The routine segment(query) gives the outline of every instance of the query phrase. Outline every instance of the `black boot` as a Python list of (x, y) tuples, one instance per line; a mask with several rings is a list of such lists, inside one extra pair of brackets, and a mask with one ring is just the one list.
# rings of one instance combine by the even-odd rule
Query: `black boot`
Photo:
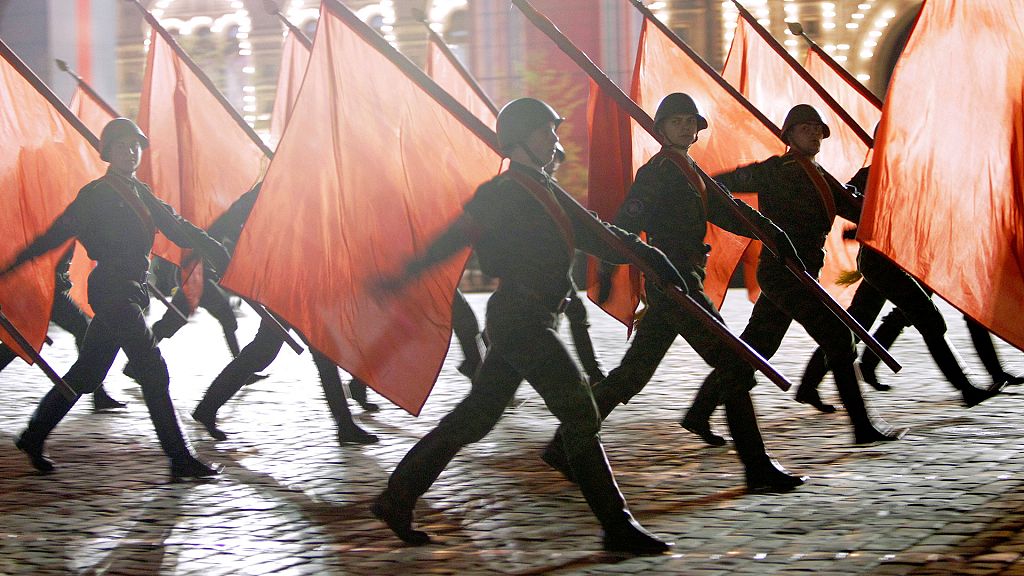
[[(574, 471), (570, 465), (565, 451), (560, 428), (541, 454), (541, 459), (552, 468), (559, 472), (569, 481), (574, 484), (578, 482)], [(602, 423), (620, 402), (618, 394), (611, 381), (605, 381), (592, 389), (592, 392)]]
[(808, 478), (789, 474), (774, 461), (766, 451), (757, 422), (752, 400), (748, 391), (737, 389), (726, 397), (725, 408), (727, 421), (740, 459), (744, 466), (747, 489), (749, 493), (780, 493), (792, 490), (803, 484)]
[(349, 383), (349, 391), (353, 400), (355, 400), (365, 412), (377, 412), (381, 408), (375, 403), (369, 402), (367, 393), (368, 385), (363, 381), (357, 378), (353, 378)]
[(55, 388), (51, 388), (42, 399), (31, 417), (27, 429), (20, 434), (15, 443), (17, 448), (23, 452), (29, 457), (31, 465), (40, 472), (47, 473), (55, 470), (54, 462), (47, 457), (44, 452), (44, 443), (49, 434), (69, 411), (74, 403), (68, 400)]
[(611, 552), (623, 552), (633, 554), (660, 554), (669, 550), (671, 544), (661, 540), (647, 531), (633, 518), (617, 485), (598, 438), (594, 437), (582, 451), (569, 459), (579, 481), (579, 487), (588, 504), (604, 529), (603, 545), (605, 550)]
[[(147, 360), (146, 368), (140, 372), (143, 397), (162, 449), (171, 461), (170, 469), (172, 481), (206, 478), (219, 473), (219, 468), (212, 467), (199, 460), (183, 432), (175, 409), (169, 394), (169, 378), (165, 364), (157, 349), (155, 358)], [(140, 370), (143, 365), (139, 364)]]
[(93, 392), (93, 411), (98, 412), (106, 410), (118, 409), (122, 409), (126, 408), (126, 404), (118, 401), (109, 396), (104, 387), (101, 386)]
[[(910, 326), (910, 322), (898, 308), (893, 308), (883, 319), (873, 335), (875, 339), (884, 349), (889, 350), (906, 327)], [(889, 391), (892, 387), (879, 382), (876, 372), (881, 359), (869, 348), (865, 348), (858, 366), (863, 380), (877, 390), (882, 391)]]
[(172, 482), (180, 482), (192, 480), (202, 480), (209, 479), (218, 475), (224, 467), (220, 465), (208, 465), (192, 455), (191, 454), (171, 459), (171, 474)]
[(726, 439), (713, 431), (710, 426), (710, 418), (720, 400), (720, 387), (721, 373), (717, 369), (712, 371), (702, 384), (691, 406), (679, 423), (683, 428), (699, 437), (706, 443), (712, 446), (718, 447), (726, 445)]
[(795, 396), (796, 401), (803, 404), (807, 404), (815, 408), (821, 412), (827, 414), (836, 412), (835, 406), (823, 402), (816, 386), (811, 386), (804, 382), (798, 386)]
[(945, 377), (955, 388), (961, 392), (964, 406), (970, 408), (975, 406), (990, 398), (999, 394), (1001, 386), (988, 389), (977, 388), (963, 369), (963, 364), (957, 352), (953, 349), (945, 335), (925, 337), (925, 341), (934, 360)]
[(893, 428), (880, 419), (873, 422), (866, 407), (852, 364), (848, 363), (832, 368), (840, 398), (854, 428), (855, 444), (860, 445), (899, 440), (908, 432), (908, 428)]
[(378, 442), (377, 436), (366, 431), (357, 425), (352, 418), (337, 367), (330, 359), (315, 350), (311, 350), (312, 355), (320, 377), (324, 395), (338, 430), (338, 439), (340, 443), (347, 443), (370, 444)]
[(425, 532), (412, 528), (413, 514), (413, 509), (411, 505), (403, 505), (386, 490), (376, 498), (371, 506), (371, 511), (376, 517), (387, 525), (402, 541), (414, 546), (419, 546), (431, 543), (430, 536)]
[(232, 357), (237, 357), (240, 352), (240, 349), (236, 334), (233, 330), (225, 330), (224, 335)]

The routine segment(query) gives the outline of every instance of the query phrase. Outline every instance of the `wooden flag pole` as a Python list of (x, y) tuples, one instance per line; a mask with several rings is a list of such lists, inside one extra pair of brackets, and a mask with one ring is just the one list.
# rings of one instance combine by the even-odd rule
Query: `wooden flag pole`
[(802, 26), (799, 22), (788, 22), (787, 25), (790, 32), (794, 35), (803, 38), (808, 44), (810, 49), (822, 59), (830, 69), (837, 73), (841, 77), (862, 96), (878, 109), (881, 110), (883, 106), (882, 101), (872, 92), (837, 62), (823, 49), (806, 34)]
[(286, 17), (280, 12), (278, 4), (275, 0), (264, 0), (264, 9), (271, 15), (276, 16), (299, 41), (308, 50), (312, 50), (312, 40), (300, 29), (296, 26)]
[(499, 111), (499, 109), (478, 83), (476, 79), (455, 55), (448, 46), (443, 37), (430, 27), (429, 23), (426, 19), (426, 15), (421, 10), (416, 10), (414, 14), (424, 25), (428, 31), (429, 39), (441, 50), (443, 54), (473, 91), (496, 116)]

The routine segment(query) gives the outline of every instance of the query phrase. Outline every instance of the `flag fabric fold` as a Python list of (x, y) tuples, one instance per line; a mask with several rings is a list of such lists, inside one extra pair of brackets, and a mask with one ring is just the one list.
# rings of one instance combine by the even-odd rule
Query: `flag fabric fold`
[(958, 308), (1018, 348), (1024, 347), (1024, 228), (1024, 33), (1024, 5), (996, 0), (931, 0), (925, 3), (893, 75), (884, 107), (858, 239), (896, 262)]
[[(0, 266), (10, 263), (23, 248), (46, 230), (76, 196), (81, 187), (104, 174), (105, 167), (93, 146), (22, 73), (13, 61), (17, 58), (3, 44), (0, 62), (0, 198), (0, 230), (4, 230), (5, 240), (0, 246)], [(56, 264), (67, 248), (63, 247), (19, 268), (0, 280), (0, 309), (36, 349), (40, 348), (45, 337), (52, 309)], [(0, 339), (25, 358), (25, 354), (6, 333), (0, 331)]]
[(306, 74), (287, 128), (269, 169), (259, 199), (240, 238), (232, 262), (221, 284), (264, 304), (304, 334), (311, 345), (406, 411), (418, 414), (436, 380), (451, 338), (451, 303), (468, 251), (433, 269), (392, 298), (374, 291), (373, 281), (395, 272), (461, 213), (461, 207), (479, 185), (497, 173), (501, 159), (493, 149), (442, 106), (391, 59), (401, 57), (345, 7), (335, 0), (325, 0)]
[(282, 45), (282, 54), (276, 90), (275, 100), (271, 118), (271, 139), (275, 146), (279, 142), (293, 110), (308, 62), (310, 53), (310, 49), (295, 31), (289, 30)]
[[(208, 80), (199, 76), (187, 63), (165, 31), (153, 27), (138, 116), (138, 125), (149, 138), (151, 144), (138, 171), (140, 179), (151, 186), (155, 194), (173, 207), (184, 217), (201, 228), (206, 228), (259, 180), (267, 160), (266, 152), (239, 123), (234, 112), (215, 92)], [(183, 259), (182, 250), (160, 234), (154, 245), (154, 253), (180, 266)]]

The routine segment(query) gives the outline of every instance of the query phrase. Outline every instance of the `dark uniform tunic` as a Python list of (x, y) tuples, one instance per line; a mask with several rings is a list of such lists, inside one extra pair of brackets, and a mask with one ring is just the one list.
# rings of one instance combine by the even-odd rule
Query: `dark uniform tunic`
[[(463, 217), (436, 240), (421, 259), (406, 267), (409, 274), (418, 272), (472, 244), (485, 274), (501, 279), (487, 306), (486, 327), (490, 345), (468, 396), (405, 456), (390, 478), (386, 495), (409, 510), (463, 446), (482, 439), (494, 426), (524, 378), (539, 392), (549, 410), (561, 421), (566, 452), (580, 479), (581, 490), (600, 521), (606, 526), (622, 520), (628, 512), (614, 482), (598, 438), (599, 420), (590, 391), (570, 354), (557, 335), (557, 323), (568, 294), (573, 288), (570, 276), (573, 252), (557, 219), (529, 190), (505, 173), (480, 186), (465, 208)], [(576, 247), (607, 261), (623, 261), (567, 210)], [(607, 224), (603, 225), (637, 250), (653, 258), (661, 257), (634, 236)], [(545, 174), (514, 161), (509, 170), (546, 185)], [(553, 194), (548, 200), (553, 204), (559, 201)]]
[[(79, 357), (63, 379), (79, 393), (94, 391), (102, 383), (119, 349), (123, 349), (130, 361), (138, 367), (137, 376), (142, 386), (143, 395), (164, 451), (173, 459), (187, 457), (190, 451), (182, 435), (168, 391), (169, 378), (166, 366), (142, 313), (149, 302), (145, 284), (155, 232), (157, 228), (180, 247), (193, 248), (199, 243), (207, 254), (218, 256), (226, 263), (227, 256), (222, 247), (203, 232), (176, 214), (170, 206), (155, 197), (144, 183), (109, 172), (105, 176), (86, 185), (49, 230), (30, 244), (16, 259), (15, 264), (22, 263), (58, 247), (74, 236), (97, 263), (89, 278), (88, 296), (95, 315), (86, 333)], [(31, 443), (40, 443), (72, 406), (53, 388), (43, 399), (22, 438)], [(115, 184), (132, 196), (128, 201), (114, 189)]]

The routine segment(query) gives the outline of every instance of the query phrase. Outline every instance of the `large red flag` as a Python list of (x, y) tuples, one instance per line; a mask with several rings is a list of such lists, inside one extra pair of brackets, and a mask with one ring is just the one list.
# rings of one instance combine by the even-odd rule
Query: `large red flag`
[(493, 103), (464, 66), (459, 62), (440, 36), (430, 29), (425, 70), (429, 76), (485, 124), (492, 129), (496, 128), (497, 109)]
[[(710, 127), (700, 134), (700, 139), (691, 149), (690, 154), (708, 173), (720, 173), (784, 151), (785, 147), (777, 135), (777, 128), (767, 121), (694, 52), (655, 21), (645, 16), (641, 31), (630, 97), (652, 116), (663, 97), (673, 92), (685, 92), (693, 96)], [(614, 155), (617, 148), (630, 147), (632, 154), (627, 181), (617, 176), (605, 180), (593, 167), (598, 158), (592, 160), (590, 187), (591, 204), (603, 217), (613, 218), (632, 180), (633, 173), (659, 149), (658, 143), (639, 124), (630, 120), (632, 135), (606, 130), (592, 130), (591, 147), (604, 156)], [(714, 247), (710, 254), (705, 290), (712, 301), (721, 306), (731, 275), (751, 241), (710, 225), (706, 241)], [(621, 271), (613, 284), (612, 296), (603, 308), (628, 326), (639, 299), (639, 284), (634, 274), (630, 282), (626, 272)], [(752, 205), (756, 206), (756, 197), (746, 196)]]
[(924, 6), (894, 73), (886, 100), (859, 235), (860, 240), (883, 253), (936, 291), (939, 295), (1017, 347), (1024, 347), (1024, 234), (1024, 32), (1024, 4), (999, 0), (929, 0)]
[[(862, 128), (849, 125), (821, 94), (761, 35), (746, 18), (740, 17), (722, 75), (769, 118), (777, 125), (781, 125), (790, 109), (797, 104), (804, 103), (814, 105), (830, 127), (831, 136), (823, 141), (817, 161), (839, 179), (845, 181), (852, 177), (864, 164), (869, 148), (856, 132)], [(826, 256), (819, 280), (834, 298), (845, 305), (849, 305), (857, 284), (845, 285), (836, 283), (848, 271), (856, 270), (857, 242), (843, 238), (843, 232), (855, 226), (847, 220), (837, 217), (825, 244)]]
[[(108, 122), (119, 115), (90, 88), (79, 83), (74, 92), (69, 107), (72, 113), (94, 134), (100, 134)], [(93, 312), (88, 302), (88, 277), (95, 266), (95, 262), (89, 258), (81, 244), (76, 242), (70, 268), (70, 278), (73, 285), (68, 295), (91, 317)]]
[(311, 46), (308, 39), (297, 31), (289, 30), (282, 45), (282, 54), (275, 99), (271, 120), (271, 139), (275, 145), (279, 142), (293, 110), (303, 78), (309, 58)]
[(500, 156), (413, 80), (416, 68), (336, 0), (325, 0), (305, 79), (289, 123), (222, 285), (262, 302), (304, 333), (312, 346), (410, 413), (418, 414), (438, 374), (450, 342), (451, 303), (468, 251), (432, 270), (396, 298), (380, 301), (369, 285), (381, 275), (392, 274), (452, 221), (478, 185), (497, 173)]
[[(138, 124), (148, 136), (151, 144), (139, 169), (139, 177), (151, 186), (155, 194), (175, 208), (181, 215), (201, 228), (206, 228), (236, 200), (259, 180), (270, 153), (207, 78), (184, 54), (167, 32), (150, 16), (146, 14), (152, 28), (146, 71), (141, 95)], [(161, 235), (154, 246), (154, 253), (180, 265), (183, 251)]]
[(881, 102), (862, 85), (854, 79), (834, 68), (838, 63), (828, 61), (814, 49), (809, 49), (805, 61), (804, 67), (817, 82), (843, 107), (862, 130), (868, 134), (872, 134), (881, 117)]
[[(103, 174), (105, 168), (92, 144), (73, 124), (71, 114), (63, 115), (56, 106), (57, 99), (0, 40), (0, 64), (0, 198), (0, 230), (4, 230), (5, 240), (0, 245), (0, 265), (6, 265), (30, 242), (45, 231), (74, 198), (81, 187)], [(20, 268), (0, 281), (0, 309), (38, 351), (44, 341), (52, 307), (56, 261), (63, 255), (63, 249), (58, 249)], [(0, 331), (0, 340), (21, 352), (6, 333)]]

